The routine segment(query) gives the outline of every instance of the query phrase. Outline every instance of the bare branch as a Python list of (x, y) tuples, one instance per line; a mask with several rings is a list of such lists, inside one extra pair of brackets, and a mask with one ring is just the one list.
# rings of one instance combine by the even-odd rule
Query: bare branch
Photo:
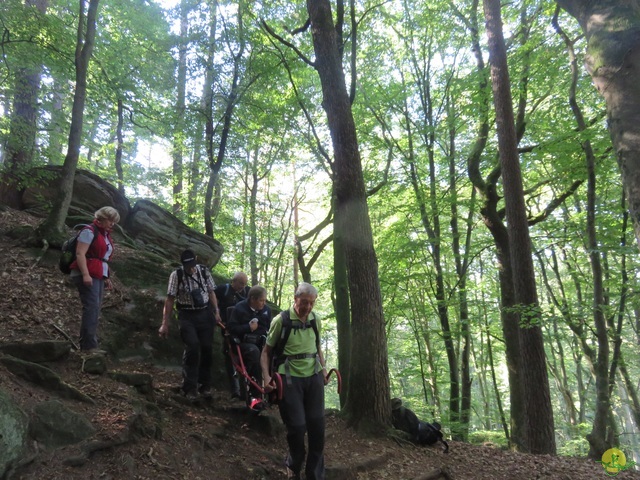
[(307, 18), (307, 19), (302, 27), (300, 27), (289, 32), (290, 34), (295, 35), (301, 33), (306, 32), (311, 24), (310, 18)]
[(270, 35), (284, 45), (290, 48), (297, 54), (300, 59), (315, 69), (317, 65), (312, 61), (294, 45), (279, 35), (269, 26), (265, 20), (261, 20), (261, 24)]

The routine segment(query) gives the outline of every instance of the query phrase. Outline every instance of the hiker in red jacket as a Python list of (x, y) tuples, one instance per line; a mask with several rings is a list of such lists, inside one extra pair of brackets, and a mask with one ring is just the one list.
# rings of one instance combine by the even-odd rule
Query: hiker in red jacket
[(85, 353), (105, 353), (98, 349), (98, 343), (97, 332), (101, 305), (105, 287), (111, 289), (110, 272), (108, 262), (114, 250), (110, 234), (112, 227), (120, 221), (120, 215), (116, 209), (106, 205), (95, 212), (93, 223), (83, 228), (79, 234), (76, 249), (76, 259), (71, 265), (71, 278), (77, 287), (82, 305), (82, 317), (80, 331), (80, 350)]

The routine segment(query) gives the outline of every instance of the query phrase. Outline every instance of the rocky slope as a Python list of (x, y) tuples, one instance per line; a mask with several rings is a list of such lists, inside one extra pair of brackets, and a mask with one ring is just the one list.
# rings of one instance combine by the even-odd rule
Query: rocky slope
[[(156, 337), (165, 279), (171, 266), (158, 264), (156, 273), (144, 266), (145, 256), (139, 252), (120, 247), (116, 265), (116, 288), (106, 296), (101, 331), (107, 351), (104, 374), (83, 373), (81, 357), (73, 351), (43, 365), (81, 396), (68, 396), (44, 386), (41, 379), (26, 378), (7, 366), (8, 353), (0, 353), (0, 391), (6, 405), (16, 405), (31, 425), (23, 453), (9, 465), (0, 465), (0, 479), (274, 479), (285, 478), (283, 460), (286, 451), (284, 433), (275, 407), (257, 416), (247, 413), (240, 402), (230, 400), (225, 388), (216, 389), (212, 402), (188, 404), (174, 391), (179, 382), (179, 341), (163, 343)], [(394, 438), (365, 438), (348, 429), (338, 414), (330, 413), (327, 418), (326, 457), (329, 479), (561, 479), (572, 480), (605, 478), (603, 466), (585, 459), (517, 454), (485, 446), (450, 442), (450, 453), (444, 454), (440, 447), (416, 447)], [(0, 212), (0, 344), (55, 340), (71, 344), (77, 335), (79, 302), (76, 293), (55, 266), (56, 253), (22, 248), (20, 241), (5, 235), (18, 225), (35, 225), (39, 220), (22, 212), (6, 210)], [(52, 447), (42, 433), (32, 429), (51, 402), (62, 410), (76, 414), (86, 432), (64, 446)], [(123, 381), (123, 374), (137, 374), (151, 383), (138, 385)], [(638, 471), (620, 472), (622, 479), (640, 479)], [(131, 270), (144, 270), (145, 276), (136, 277)], [(0, 445), (9, 435), (0, 431)]]

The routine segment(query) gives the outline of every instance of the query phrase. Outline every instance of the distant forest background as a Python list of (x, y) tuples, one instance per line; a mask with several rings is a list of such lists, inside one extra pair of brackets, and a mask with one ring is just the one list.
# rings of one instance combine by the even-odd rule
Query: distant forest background
[[(640, 30), (640, 2), (520, 0), (501, 4), (493, 0), (374, 0), (285, 2), (190, 0), (4, 0), (0, 6), (0, 121), (1, 201), (12, 208), (21, 208), (20, 191), (42, 180), (30, 173), (36, 165), (64, 165), (58, 198), (39, 233), (53, 245), (61, 235), (70, 197), (69, 183), (77, 168), (88, 169), (117, 186), (130, 199), (147, 198), (164, 207), (188, 225), (219, 240), (226, 250), (215, 271), (228, 275), (239, 269), (267, 288), (270, 302), (287, 306), (295, 283), (310, 280), (322, 293), (317, 309), (324, 319), (324, 347), (332, 363), (341, 367), (346, 387), (338, 402), (357, 429), (390, 425), (390, 397), (400, 397), (425, 420), (438, 419), (454, 439), (481, 439), (524, 451), (600, 457), (606, 449), (616, 445), (629, 456), (640, 457), (640, 259), (634, 233), (633, 181), (616, 132), (616, 103), (601, 84), (594, 63), (607, 59), (609, 45), (590, 30), (584, 18), (601, 18), (627, 53), (640, 47), (626, 41), (623, 34)], [(618, 97), (618, 104), (638, 105), (639, 94)], [(625, 72), (611, 68), (614, 81)], [(622, 94), (626, 85), (610, 82)]]

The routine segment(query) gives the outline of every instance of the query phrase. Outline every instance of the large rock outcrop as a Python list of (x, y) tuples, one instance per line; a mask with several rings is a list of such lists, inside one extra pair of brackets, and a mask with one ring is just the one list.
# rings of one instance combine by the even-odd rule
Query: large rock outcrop
[[(104, 206), (109, 205), (117, 209), (121, 217), (121, 223), (125, 224), (131, 210), (130, 201), (120, 193), (116, 187), (89, 171), (77, 169), (74, 180), (73, 195), (69, 209), (67, 223), (71, 226), (92, 217), (93, 212)], [(47, 214), (58, 189), (57, 185), (59, 181), (62, 167), (58, 166), (45, 166), (31, 169), (30, 176), (34, 183), (25, 189), (22, 196), (23, 209), (42, 216)]]
[(0, 388), (0, 478), (4, 478), (5, 473), (21, 456), (25, 450), (25, 446), (28, 436), (28, 416), (21, 409), (18, 405), (14, 403), (8, 393)]
[(216, 264), (222, 253), (222, 247), (217, 241), (187, 226), (170, 213), (150, 201), (140, 200), (134, 206), (125, 227), (127, 233), (146, 249), (170, 259), (179, 260), (181, 251), (190, 247), (197, 255), (200, 263), (212, 266)]
[[(128, 199), (118, 191), (116, 187), (91, 172), (84, 170), (77, 170), (75, 175), (73, 195), (67, 219), (68, 226), (90, 222), (94, 212), (103, 206), (110, 205), (117, 209), (121, 217), (120, 226), (123, 236), (132, 240), (137, 247), (157, 254), (165, 258), (178, 262), (182, 251), (189, 247), (198, 255), (200, 263), (213, 267), (219, 260), (224, 249), (218, 241), (189, 227), (169, 212), (149, 200), (139, 200), (132, 208)], [(32, 169), (33, 184), (24, 190), (22, 200), (24, 209), (32, 213), (43, 216), (47, 214), (57, 191), (57, 184), (61, 171), (60, 166), (45, 166)]]

